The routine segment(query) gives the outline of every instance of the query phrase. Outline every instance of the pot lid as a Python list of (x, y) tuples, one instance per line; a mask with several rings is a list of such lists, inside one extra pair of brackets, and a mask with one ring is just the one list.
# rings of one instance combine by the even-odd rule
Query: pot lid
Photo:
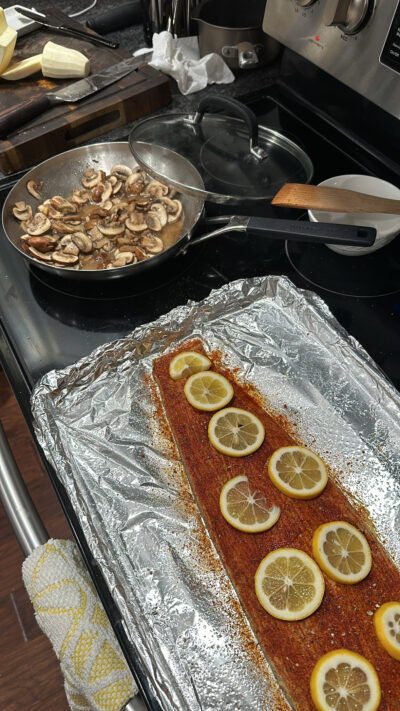
[[(313, 171), (312, 162), (302, 148), (278, 131), (258, 125), (256, 117), (249, 108), (234, 99), (214, 96), (203, 99), (196, 114), (163, 114), (146, 119), (134, 127), (129, 138), (131, 149), (136, 160), (148, 173), (182, 192), (220, 203), (237, 203), (246, 200), (260, 200), (271, 199), (286, 182), (306, 183), (310, 181)], [(184, 163), (179, 157), (186, 159), (195, 170), (181, 170)], [(222, 109), (235, 117), (225, 114), (205, 113), (210, 109)]]

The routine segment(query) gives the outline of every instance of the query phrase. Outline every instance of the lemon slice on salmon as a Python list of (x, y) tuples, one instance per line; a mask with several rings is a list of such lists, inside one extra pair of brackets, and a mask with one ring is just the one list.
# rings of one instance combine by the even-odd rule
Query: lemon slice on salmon
[(301, 550), (289, 548), (281, 548), (271, 552), (261, 561), (255, 576), (255, 590), (259, 601), (266, 611), (274, 617), (283, 620), (301, 620), (315, 612), (321, 604), (324, 595), (325, 587), (323, 575), (312, 558)]
[(177, 354), (171, 361), (169, 367), (169, 374), (172, 379), (176, 380), (188, 377), (194, 373), (207, 371), (211, 366), (211, 361), (204, 355), (194, 351), (187, 351)]
[(220, 495), (220, 510), (226, 521), (235, 528), (241, 531), (249, 533), (256, 533), (268, 530), (278, 521), (280, 514), (280, 508), (274, 505), (268, 506), (266, 499), (257, 491), (251, 489), (249, 483), (247, 476), (241, 475), (230, 480), (224, 485)]
[(297, 446), (286, 446), (278, 449), (271, 456), (268, 463), (268, 473), (271, 480), (277, 488), (290, 497), (300, 499), (310, 499), (319, 495), (324, 489), (328, 481), (328, 475), (324, 462), (313, 452), (305, 447)]
[(197, 409), (207, 411), (214, 411), (224, 407), (229, 403), (232, 398), (234, 393), (233, 388), (229, 381), (224, 376), (212, 371), (196, 373), (190, 376), (186, 382), (184, 388), (184, 392), (189, 403)]
[(225, 408), (214, 414), (209, 423), (208, 432), (209, 439), (212, 445), (220, 452), (235, 457), (240, 457), (248, 455), (254, 452), (260, 447), (264, 440), (265, 434), (264, 427), (260, 420), (253, 414), (245, 410), (233, 407)]
[(372, 564), (371, 552), (365, 536), (354, 526), (344, 521), (334, 521), (319, 526), (314, 533), (312, 543), (313, 556), (322, 570), (335, 581), (343, 583), (352, 584), (358, 583), (366, 577), (370, 571)]
[(310, 687), (312, 699), (318, 711), (377, 711), (381, 697), (381, 691), (379, 679), (373, 665), (361, 655), (346, 649), (338, 649), (328, 653), (319, 659), (313, 670), (310, 680)]
[(388, 653), (395, 659), (400, 660), (400, 602), (388, 602), (381, 605), (374, 615), (374, 620), (375, 630), (379, 640)]

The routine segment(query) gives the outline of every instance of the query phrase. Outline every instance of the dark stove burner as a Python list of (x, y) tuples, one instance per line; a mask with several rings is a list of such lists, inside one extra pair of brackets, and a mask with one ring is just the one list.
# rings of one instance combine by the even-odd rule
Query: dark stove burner
[(337, 254), (323, 245), (305, 244), (299, 244), (292, 242), (286, 242), (286, 254), (293, 268), (312, 285), (332, 293), (352, 297), (362, 297), (369, 298), (386, 296), (400, 291), (400, 239), (396, 238), (388, 245), (377, 251), (364, 256), (345, 256)]

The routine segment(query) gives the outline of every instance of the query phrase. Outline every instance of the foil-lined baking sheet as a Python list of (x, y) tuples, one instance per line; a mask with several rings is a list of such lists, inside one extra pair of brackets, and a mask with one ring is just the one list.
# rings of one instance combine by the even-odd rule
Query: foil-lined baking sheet
[(120, 340), (98, 348), (94, 353), (62, 371), (51, 371), (37, 384), (32, 399), (36, 432), (43, 449), (65, 487), (92, 552), (111, 591), (157, 700), (165, 711), (287, 711), (292, 708), (280, 690), (242, 612), (239, 601), (200, 518), (176, 450), (166, 433), (151, 385), (152, 361), (186, 339), (200, 338), (206, 350), (220, 349), (225, 365), (236, 368), (235, 376), (256, 385), (271, 412), (283, 413), (295, 424), (299, 440), (319, 453), (336, 473), (339, 483), (368, 510), (377, 534), (400, 568), (400, 396), (359, 344), (341, 328), (323, 301), (313, 293), (297, 289), (287, 278), (273, 276), (235, 281), (211, 293), (204, 301), (181, 306)]

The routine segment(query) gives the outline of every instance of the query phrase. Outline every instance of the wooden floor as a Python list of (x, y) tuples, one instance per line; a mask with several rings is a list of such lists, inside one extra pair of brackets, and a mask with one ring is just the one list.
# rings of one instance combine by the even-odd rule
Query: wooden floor
[[(23, 556), (0, 502), (0, 578), (1, 582), (0, 605), (0, 711), (68, 711), (69, 707), (64, 693), (63, 678), (57, 660), (50, 643), (40, 630), (35, 620), (31, 603), (25, 590), (21, 574)], [(0, 371), (0, 418), (21, 473), (50, 537), (57, 538), (73, 538), (48, 476), (41, 463), (26, 425), (4, 374)]]

